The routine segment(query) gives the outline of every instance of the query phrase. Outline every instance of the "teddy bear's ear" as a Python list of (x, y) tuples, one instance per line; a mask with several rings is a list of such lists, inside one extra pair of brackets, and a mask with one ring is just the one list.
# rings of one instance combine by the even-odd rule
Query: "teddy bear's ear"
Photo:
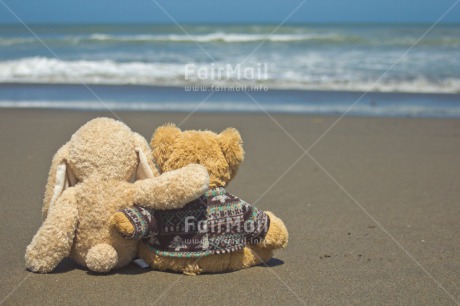
[(150, 145), (153, 153), (153, 157), (158, 166), (162, 171), (163, 166), (169, 158), (173, 151), (175, 142), (181, 134), (181, 130), (173, 123), (169, 123), (164, 125), (157, 128), (152, 137)]
[(230, 167), (231, 167), (232, 173), (236, 173), (238, 167), (244, 158), (244, 151), (242, 146), (243, 142), (239, 132), (234, 128), (227, 128), (218, 135), (218, 140), (221, 147), (223, 153)]

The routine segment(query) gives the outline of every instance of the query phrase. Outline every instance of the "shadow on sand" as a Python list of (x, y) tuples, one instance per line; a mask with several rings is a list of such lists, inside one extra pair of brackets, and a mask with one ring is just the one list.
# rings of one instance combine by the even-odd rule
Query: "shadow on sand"
[[(58, 274), (65, 273), (76, 270), (85, 271), (88, 275), (97, 276), (105, 276), (118, 274), (129, 275), (135, 275), (142, 274), (154, 271), (150, 267), (144, 269), (137, 266), (136, 264), (132, 263), (125, 267), (111, 271), (107, 273), (97, 273), (90, 271), (85, 268), (80, 266), (67, 257), (53, 270), (52, 274)], [(270, 268), (282, 265), (284, 264), (284, 261), (276, 258), (272, 258), (264, 265), (262, 264), (257, 266), (260, 267), (265, 268), (269, 267)], [(237, 271), (230, 271), (232, 272), (214, 273), (206, 273), (207, 275), (211, 275), (231, 273)], [(183, 274), (178, 272), (167, 272), (165, 273)]]

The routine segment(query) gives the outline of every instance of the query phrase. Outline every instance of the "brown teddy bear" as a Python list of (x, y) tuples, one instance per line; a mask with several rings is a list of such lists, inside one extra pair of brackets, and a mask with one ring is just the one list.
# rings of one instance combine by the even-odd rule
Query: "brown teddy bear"
[(77, 263), (96, 272), (104, 272), (130, 264), (137, 251), (137, 242), (123, 239), (114, 228), (110, 226), (110, 218), (116, 211), (138, 204), (148, 207), (167, 209), (181, 207), (186, 203), (202, 195), (208, 188), (209, 178), (206, 169), (199, 165), (191, 165), (160, 176), (151, 160), (151, 152), (147, 142), (142, 136), (133, 132), (123, 123), (107, 118), (97, 118), (82, 126), (65, 145), (60, 148), (53, 159), (46, 188), (43, 209), (44, 222), (27, 248), (25, 257), (27, 268), (32, 271), (44, 273), (52, 271), (63, 258), (68, 256)]
[(235, 176), (244, 156), (241, 137), (237, 129), (229, 128), (219, 134), (209, 131), (182, 131), (173, 124), (167, 124), (156, 130), (151, 141), (154, 159), (163, 174), (176, 170), (193, 163), (201, 164), (207, 169), (210, 177), (210, 189), (199, 198), (187, 204), (183, 207), (171, 210), (153, 209), (138, 206), (120, 211), (114, 215), (115, 226), (124, 237), (130, 239), (144, 238), (139, 245), (139, 256), (151, 265), (153, 269), (178, 271), (188, 275), (194, 275), (204, 272), (217, 272), (232, 271), (250, 267), (268, 261), (273, 255), (273, 250), (286, 247), (288, 242), (288, 232), (283, 222), (272, 213), (258, 210), (237, 197), (226, 192), (225, 188)]

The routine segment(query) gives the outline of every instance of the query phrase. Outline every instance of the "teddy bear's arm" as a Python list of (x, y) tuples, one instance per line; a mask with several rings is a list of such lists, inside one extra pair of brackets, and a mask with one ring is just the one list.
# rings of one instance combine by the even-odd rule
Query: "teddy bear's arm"
[(117, 231), (126, 239), (136, 239), (135, 232), (135, 227), (131, 221), (123, 211), (118, 211), (112, 216), (110, 220), (110, 224), (114, 226)]
[(134, 195), (135, 204), (148, 208), (161, 209), (168, 209), (181, 208), (187, 203), (199, 197), (205, 193), (209, 186), (209, 176), (205, 167), (196, 164), (192, 164), (180, 169), (164, 173), (158, 177), (153, 179), (140, 180), (135, 182), (135, 197)]
[(146, 209), (139, 206), (134, 207), (126, 208), (119, 211), (112, 216), (111, 222), (115, 227), (120, 234), (126, 239), (133, 239), (137, 240), (147, 238), (153, 235), (158, 234), (157, 222), (155, 218), (153, 209)]
[(73, 242), (78, 217), (78, 213), (75, 196), (75, 191), (73, 187), (65, 190), (59, 199), (49, 208), (47, 217), (29, 245), (26, 250), (25, 258), (27, 268), (34, 272), (46, 273), (51, 271), (58, 265), (61, 260), (69, 255)]

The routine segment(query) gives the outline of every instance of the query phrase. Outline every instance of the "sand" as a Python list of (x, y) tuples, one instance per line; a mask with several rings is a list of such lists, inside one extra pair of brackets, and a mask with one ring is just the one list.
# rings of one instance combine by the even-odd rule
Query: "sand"
[[(6, 305), (81, 304), (232, 304), (452, 304), (460, 302), (460, 120), (433, 119), (344, 118), (325, 136), (305, 155), (300, 147), (309, 148), (337, 118), (331, 117), (272, 115), (298, 143), (297, 144), (265, 114), (193, 114), (183, 125), (184, 129), (206, 128), (218, 131), (230, 126), (238, 127), (245, 142), (246, 160), (228, 190), (262, 209), (273, 211), (285, 221), (290, 232), (290, 242), (287, 249), (276, 254), (268, 265), (231, 273), (191, 277), (139, 268), (133, 264), (107, 275), (94, 275), (65, 259), (52, 274), (42, 275), (26, 272), (23, 258), (26, 247), (41, 223), (41, 201), (52, 155), (79, 126), (95, 116), (111, 116), (109, 113), (1, 109), (0, 114), (1, 141), (0, 218), (0, 301)], [(181, 123), (187, 117), (185, 113), (125, 113), (117, 113), (132, 129), (149, 138), (156, 127), (165, 122)]]

